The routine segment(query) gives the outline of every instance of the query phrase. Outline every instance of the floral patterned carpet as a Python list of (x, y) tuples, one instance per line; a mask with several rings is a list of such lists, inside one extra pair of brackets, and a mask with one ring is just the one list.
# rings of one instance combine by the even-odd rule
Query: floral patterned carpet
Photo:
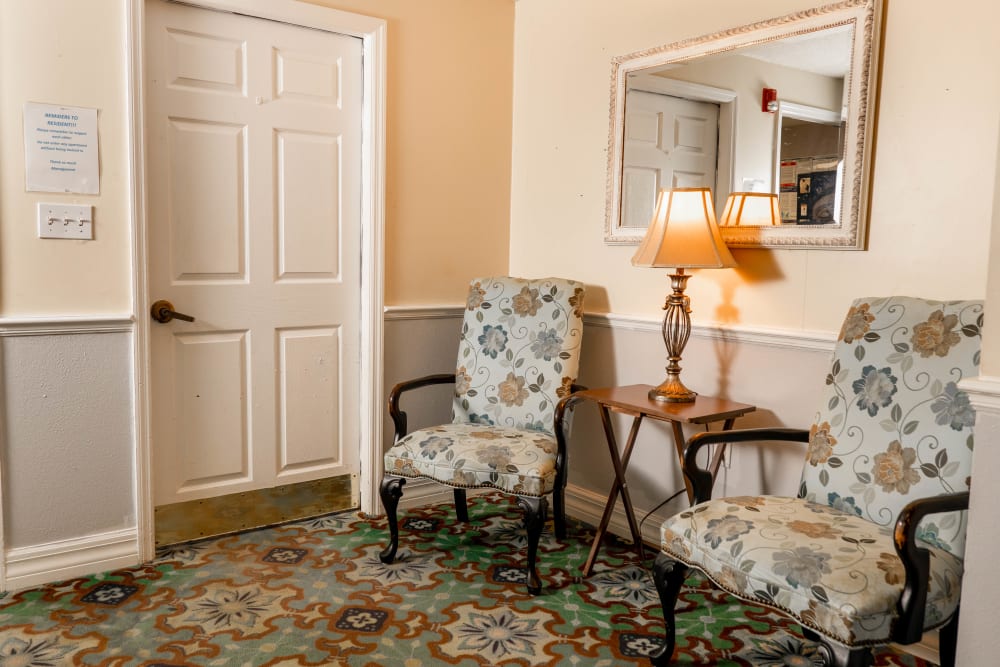
[[(540, 546), (539, 569), (546, 588), (540, 597), (529, 597), (522, 582), (523, 536), (518, 509), (500, 496), (486, 495), (470, 501), (471, 526), (455, 523), (452, 507), (438, 506), (402, 512), (400, 554), (393, 566), (382, 565), (377, 556), (385, 541), (385, 519), (369, 520), (352, 515), (334, 515), (162, 550), (149, 565), (17, 592), (0, 599), (0, 667), (51, 667), (59, 665), (174, 667), (193, 665), (328, 665), (417, 667), (423, 665), (612, 665), (649, 664), (643, 657), (658, 645), (660, 611), (650, 576), (629, 546), (613, 540), (604, 543), (593, 575), (583, 580), (578, 572), (589, 551), (592, 529), (571, 522), (568, 539), (561, 544), (547, 531)], [(745, 606), (694, 577), (679, 601), (678, 664), (784, 666), (820, 664), (812, 644), (802, 639), (798, 628), (762, 608)], [(924, 667), (926, 662), (887, 650), (877, 655), (876, 665)]]

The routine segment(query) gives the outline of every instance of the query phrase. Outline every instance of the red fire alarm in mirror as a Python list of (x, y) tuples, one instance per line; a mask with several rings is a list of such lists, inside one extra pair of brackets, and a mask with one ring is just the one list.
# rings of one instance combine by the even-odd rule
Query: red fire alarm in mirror
[(763, 88), (762, 93), (762, 112), (775, 112), (777, 109), (777, 93), (776, 89), (770, 88)]

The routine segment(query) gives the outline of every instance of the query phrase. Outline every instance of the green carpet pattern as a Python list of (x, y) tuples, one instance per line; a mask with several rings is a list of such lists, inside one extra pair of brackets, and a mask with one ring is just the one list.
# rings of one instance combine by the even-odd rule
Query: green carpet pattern
[[(51, 667), (62, 665), (173, 667), (201, 665), (268, 666), (340, 665), (349, 666), (495, 665), (533, 667), (549, 665), (648, 665), (645, 656), (659, 644), (661, 614), (650, 575), (631, 546), (612, 539), (604, 542), (593, 575), (580, 577), (594, 531), (571, 521), (568, 539), (559, 543), (547, 530), (540, 546), (539, 570), (546, 587), (540, 597), (528, 596), (523, 583), (524, 534), (517, 507), (499, 495), (484, 495), (470, 501), (471, 524), (457, 524), (452, 507), (444, 505), (401, 512), (401, 543), (396, 563), (386, 566), (377, 559), (386, 538), (385, 519), (370, 520), (353, 515), (333, 515), (165, 549), (148, 565), (11, 593), (0, 600), (0, 667)], [(803, 639), (798, 628), (763, 608), (743, 605), (692, 576), (678, 605), (678, 664), (784, 666), (820, 664), (813, 644)], [(877, 655), (876, 665), (925, 667), (920, 659), (886, 650)]]

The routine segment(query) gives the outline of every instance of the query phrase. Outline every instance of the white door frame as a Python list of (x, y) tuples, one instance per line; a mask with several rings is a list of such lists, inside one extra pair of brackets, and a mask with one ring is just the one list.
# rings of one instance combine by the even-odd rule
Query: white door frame
[[(384, 20), (292, 0), (184, 0), (186, 4), (354, 36), (362, 40), (363, 61), (361, 250), (362, 254), (361, 303), (360, 417), (359, 422), (361, 477), (359, 481), (361, 510), (367, 514), (379, 514), (378, 486), (382, 475), (383, 331), (384, 277), (386, 36), (387, 24)], [(134, 324), (133, 355), (136, 520), (140, 561), (154, 557), (154, 505), (152, 489), (149, 374), (150, 318), (145, 309), (148, 299), (146, 233), (147, 228), (143, 121), (144, 9), (147, 0), (125, 0), (128, 70), (126, 76), (127, 97), (130, 192), (130, 229), (132, 237), (132, 316)]]

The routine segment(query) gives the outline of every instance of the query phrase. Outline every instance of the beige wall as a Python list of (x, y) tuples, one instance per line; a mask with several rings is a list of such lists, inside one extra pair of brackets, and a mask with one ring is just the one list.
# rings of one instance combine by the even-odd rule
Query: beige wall
[[(128, 313), (131, 301), (126, 85), (125, 0), (6, 0), (0, 3), (0, 315), (9, 317)], [(475, 274), (507, 272), (508, 240), (514, 3), (510, 0), (421, 0), (315, 0), (319, 4), (387, 19), (388, 27), (386, 259), (386, 304), (451, 303), (463, 299), (465, 282)], [(91, 196), (27, 193), (24, 189), (22, 106), (27, 101), (99, 108), (101, 195)], [(87, 203), (95, 206), (95, 241), (38, 240), (34, 210), (39, 201)]]
[(507, 272), (508, 253), (514, 2), (505, 0), (309, 0), (315, 3), (385, 19), (388, 23), (387, 162), (386, 225), (386, 305), (454, 303), (463, 299), (469, 277)]
[[(698, 272), (688, 285), (696, 320), (808, 330), (835, 330), (851, 298), (871, 294), (911, 294), (932, 297), (969, 298), (984, 297), (987, 264), (1000, 86), (990, 70), (1000, 57), (994, 26), (1000, 21), (1000, 6), (986, 0), (962, 3), (966, 10), (945, 12), (931, 0), (895, 1), (888, 5), (868, 251), (736, 250), (737, 269)], [(609, 247), (603, 243), (611, 65), (612, 57), (796, 11), (817, 3), (803, 0), (772, 0), (766, 3), (715, 0), (708, 11), (704, 1), (603, 0), (523, 0), (517, 4), (511, 221), (511, 272), (525, 275), (560, 274), (593, 284), (588, 310), (658, 316), (667, 288), (665, 273), (630, 267), (631, 247)]]
[[(83, 3), (70, 0), (0, 1), (0, 316), (70, 315), (100, 313), (127, 314), (131, 309), (130, 245), (128, 207), (126, 76), (125, 25), (123, 0), (89, 0)], [(101, 173), (101, 194), (96, 196), (25, 192), (22, 112), (25, 101), (97, 108)], [(41, 240), (37, 239), (36, 206), (38, 202), (93, 204), (95, 241)]]

